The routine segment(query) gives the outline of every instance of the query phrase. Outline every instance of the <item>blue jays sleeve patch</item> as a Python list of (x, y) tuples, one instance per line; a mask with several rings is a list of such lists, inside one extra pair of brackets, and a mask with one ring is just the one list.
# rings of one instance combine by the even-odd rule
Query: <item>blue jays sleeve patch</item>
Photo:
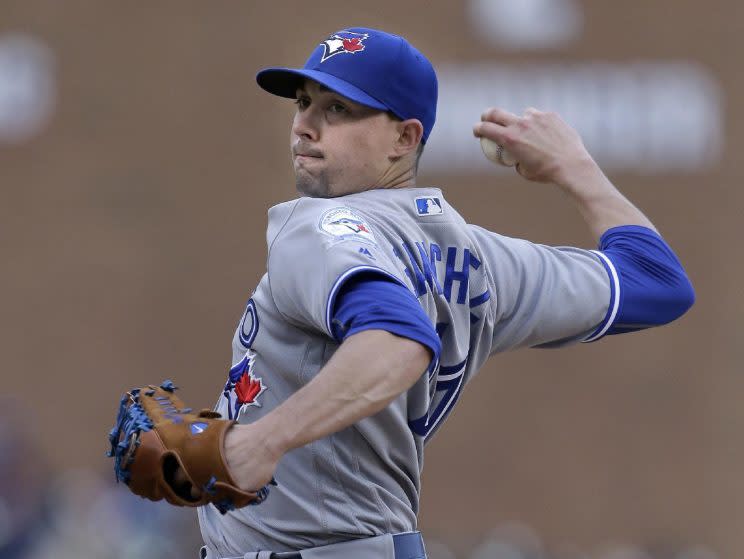
[(376, 240), (370, 227), (365, 220), (348, 207), (338, 207), (325, 211), (321, 217), (319, 224), (320, 230), (324, 233), (340, 240), (354, 240), (368, 243), (376, 245)]

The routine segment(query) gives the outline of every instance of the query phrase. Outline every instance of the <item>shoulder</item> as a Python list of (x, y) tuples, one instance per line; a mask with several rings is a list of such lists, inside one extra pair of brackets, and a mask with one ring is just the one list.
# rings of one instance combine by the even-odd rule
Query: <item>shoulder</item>
[(343, 198), (329, 199), (303, 199), (280, 206), (270, 213), (274, 237), (270, 239), (267, 267), (268, 284), (275, 303), (284, 317), (299, 324), (311, 325), (329, 335), (328, 316), (336, 293), (351, 278), (365, 271), (376, 272), (402, 283), (404, 275), (377, 241), (367, 217), (345, 203)]
[(373, 245), (377, 242), (367, 217), (340, 198), (327, 199), (317, 198), (301, 198), (275, 206), (269, 210), (269, 224), (267, 235), (270, 253), (287, 248), (296, 249), (301, 246), (303, 250), (324, 250), (337, 243), (344, 241), (353, 241)]

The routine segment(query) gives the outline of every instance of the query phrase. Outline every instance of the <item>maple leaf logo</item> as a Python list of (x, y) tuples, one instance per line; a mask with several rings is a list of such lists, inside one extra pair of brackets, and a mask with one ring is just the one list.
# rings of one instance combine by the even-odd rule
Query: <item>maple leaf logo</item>
[(248, 350), (242, 360), (235, 365), (230, 370), (228, 379), (225, 385), (223, 393), (228, 403), (228, 419), (236, 419), (244, 408), (252, 406), (261, 407), (259, 397), (267, 388), (261, 377), (255, 375), (253, 371), (256, 356), (255, 352)]
[(256, 379), (249, 373), (244, 373), (235, 385), (235, 393), (237, 397), (237, 400), (240, 405), (247, 404), (254, 404), (258, 405), (256, 398), (263, 390), (264, 388), (260, 379)]
[(366, 47), (361, 43), (361, 38), (353, 38), (349, 39), (343, 39), (343, 48), (348, 52), (354, 52), (362, 50)]

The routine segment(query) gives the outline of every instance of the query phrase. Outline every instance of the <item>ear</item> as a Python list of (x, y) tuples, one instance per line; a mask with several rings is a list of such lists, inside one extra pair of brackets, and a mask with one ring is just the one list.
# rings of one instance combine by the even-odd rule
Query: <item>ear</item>
[(393, 148), (394, 153), (394, 157), (399, 158), (416, 151), (423, 137), (423, 125), (418, 119), (410, 119), (396, 122), (396, 132), (397, 134)]

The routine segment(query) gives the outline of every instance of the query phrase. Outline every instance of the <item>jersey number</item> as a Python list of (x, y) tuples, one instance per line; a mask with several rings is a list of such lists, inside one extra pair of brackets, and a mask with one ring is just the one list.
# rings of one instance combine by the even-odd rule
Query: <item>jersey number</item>
[(441, 366), (436, 374), (436, 384), (434, 397), (428, 411), (424, 416), (409, 422), (409, 426), (415, 434), (424, 437), (426, 443), (431, 438), (455, 405), (463, 388), (464, 374), (467, 358), (462, 362), (453, 366)]
[(252, 298), (248, 302), (243, 316), (238, 329), (238, 335), (241, 345), (247, 349), (251, 348), (258, 332), (259, 324), (255, 303)]

